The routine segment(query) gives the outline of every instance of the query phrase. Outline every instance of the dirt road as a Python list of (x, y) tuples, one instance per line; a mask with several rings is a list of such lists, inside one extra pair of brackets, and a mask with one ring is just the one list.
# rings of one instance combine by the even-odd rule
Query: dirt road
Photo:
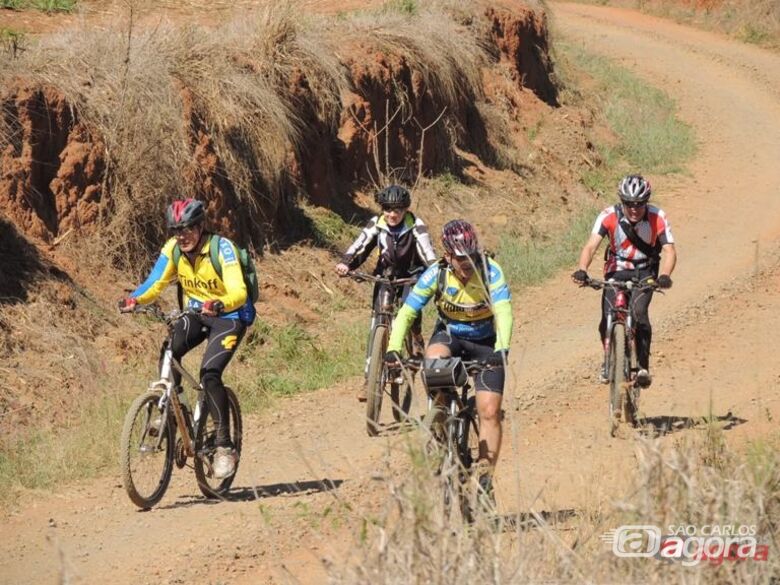
[[(700, 150), (688, 176), (656, 181), (655, 189), (672, 222), (681, 258), (672, 291), (654, 301), (656, 385), (644, 395), (644, 410), (652, 422), (683, 428), (663, 440), (675, 440), (693, 419), (710, 413), (723, 417), (729, 439), (736, 444), (768, 432), (780, 412), (780, 384), (776, 359), (769, 359), (780, 323), (780, 164), (780, 56), (640, 14), (603, 7), (554, 4), (554, 20), (561, 36), (619, 61), (653, 84), (666, 89), (680, 104), (680, 116), (695, 128)], [(231, 501), (212, 505), (199, 498), (191, 474), (178, 473), (162, 505), (149, 513), (136, 512), (126, 499), (116, 475), (49, 494), (28, 494), (15, 511), (3, 513), (0, 549), (0, 583), (48, 583), (66, 576), (69, 583), (201, 583), (324, 582), (323, 557), (339, 562), (351, 542), (350, 530), (325, 512), (338, 498), (360, 508), (382, 499), (382, 484), (371, 479), (382, 474), (396, 437), (368, 440), (349, 384), (283, 401), (275, 412), (246, 420), (246, 449)], [(594, 382), (599, 353), (595, 332), (598, 298), (592, 291), (575, 289), (564, 273), (543, 286), (514, 296), (519, 325), (512, 352), (514, 388), (507, 392), (507, 441), (499, 473), (499, 504), (506, 513), (525, 509), (576, 508), (616, 493), (634, 458), (629, 439), (608, 439), (606, 427), (606, 390)], [(519, 495), (505, 478), (523, 477)]]

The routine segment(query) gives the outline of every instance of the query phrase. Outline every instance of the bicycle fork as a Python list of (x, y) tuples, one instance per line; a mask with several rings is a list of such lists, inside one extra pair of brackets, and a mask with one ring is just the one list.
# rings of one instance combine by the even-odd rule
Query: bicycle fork
[[(150, 384), (150, 389), (155, 390), (162, 388), (163, 392), (158, 405), (162, 413), (163, 424), (167, 424), (169, 407), (173, 404), (174, 418), (179, 429), (185, 454), (189, 457), (195, 456), (194, 446), (189, 426), (184, 416), (184, 409), (177, 390), (173, 386), (173, 358), (171, 349), (167, 346), (164, 352), (160, 368), (160, 379)], [(200, 399), (195, 403), (195, 410), (193, 414), (193, 429), (200, 416)], [(158, 441), (162, 441), (164, 433), (160, 433)]]

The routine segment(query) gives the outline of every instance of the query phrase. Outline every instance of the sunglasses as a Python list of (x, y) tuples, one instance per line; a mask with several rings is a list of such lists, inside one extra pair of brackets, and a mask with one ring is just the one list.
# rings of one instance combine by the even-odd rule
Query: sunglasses
[(646, 203), (642, 202), (622, 202), (623, 206), (632, 209), (638, 209), (642, 208), (646, 206)]
[(198, 225), (191, 225), (193, 226), (181, 227), (171, 228), (170, 231), (175, 235), (180, 235), (186, 233), (193, 233), (197, 229)]
[(402, 211), (406, 208), (404, 207), (384, 207), (381, 209), (385, 212), (391, 212), (398, 211), (398, 212)]

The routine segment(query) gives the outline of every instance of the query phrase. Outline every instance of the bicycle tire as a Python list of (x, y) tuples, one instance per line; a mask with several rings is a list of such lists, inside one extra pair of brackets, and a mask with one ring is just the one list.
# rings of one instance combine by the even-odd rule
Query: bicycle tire
[(609, 416), (610, 434), (613, 438), (616, 436), (622, 414), (623, 388), (624, 388), (626, 379), (625, 372), (625, 346), (626, 342), (625, 333), (625, 325), (622, 323), (617, 323), (613, 326), (610, 338), (609, 383), (610, 394), (609, 401)]
[[(167, 490), (173, 471), (175, 436), (175, 427), (169, 415), (155, 435), (149, 433), (150, 423), (161, 413), (157, 406), (162, 395), (161, 391), (149, 391), (136, 398), (128, 410), (124, 422), (120, 446), (120, 465), (122, 472), (123, 485), (131, 501), (141, 509), (148, 509), (158, 503)], [(155, 448), (162, 432), (160, 449)]]
[(461, 514), (465, 523), (470, 525), (474, 520), (475, 502), (470, 491), (466, 488), (471, 477), (470, 471), (473, 464), (479, 457), (479, 424), (476, 412), (476, 400), (473, 396), (468, 398), (467, 409), (459, 415), (461, 432), (458, 441), (458, 453), (461, 469), (459, 480), (460, 486), (459, 493)]
[(388, 340), (388, 327), (384, 324), (378, 324), (372, 332), (370, 357), (367, 380), (367, 395), (366, 406), (367, 428), (368, 435), (374, 437), (379, 433), (379, 421), (384, 390), (385, 372), (384, 355), (386, 351)]
[[(412, 399), (412, 387), (405, 375), (401, 384), (391, 383), (391, 392), (392, 409), (394, 420), (399, 423), (407, 420), (411, 405)], [(404, 344), (404, 348), (405, 352), (403, 356), (405, 358), (412, 355), (412, 342), (411, 335), (407, 335)]]
[(230, 423), (230, 434), (237, 458), (234, 473), (229, 477), (219, 480), (212, 478), (212, 466), (215, 449), (216, 430), (213, 419), (204, 399), (201, 409), (195, 437), (195, 447), (194, 469), (198, 486), (203, 495), (209, 498), (223, 498), (233, 483), (240, 462), (243, 436), (242, 418), (239, 401), (232, 389), (224, 387), (227, 394)]

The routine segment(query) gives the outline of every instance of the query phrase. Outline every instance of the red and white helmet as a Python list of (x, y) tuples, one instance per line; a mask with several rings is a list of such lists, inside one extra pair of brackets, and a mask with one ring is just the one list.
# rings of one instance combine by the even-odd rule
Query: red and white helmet
[(176, 229), (185, 228), (202, 222), (205, 218), (205, 207), (202, 201), (191, 198), (173, 201), (168, 207), (166, 211), (166, 221), (168, 229)]
[(472, 256), (478, 253), (479, 249), (477, 235), (473, 226), (468, 222), (461, 219), (457, 219), (449, 222), (442, 227), (442, 245), (447, 252), (455, 256)]

